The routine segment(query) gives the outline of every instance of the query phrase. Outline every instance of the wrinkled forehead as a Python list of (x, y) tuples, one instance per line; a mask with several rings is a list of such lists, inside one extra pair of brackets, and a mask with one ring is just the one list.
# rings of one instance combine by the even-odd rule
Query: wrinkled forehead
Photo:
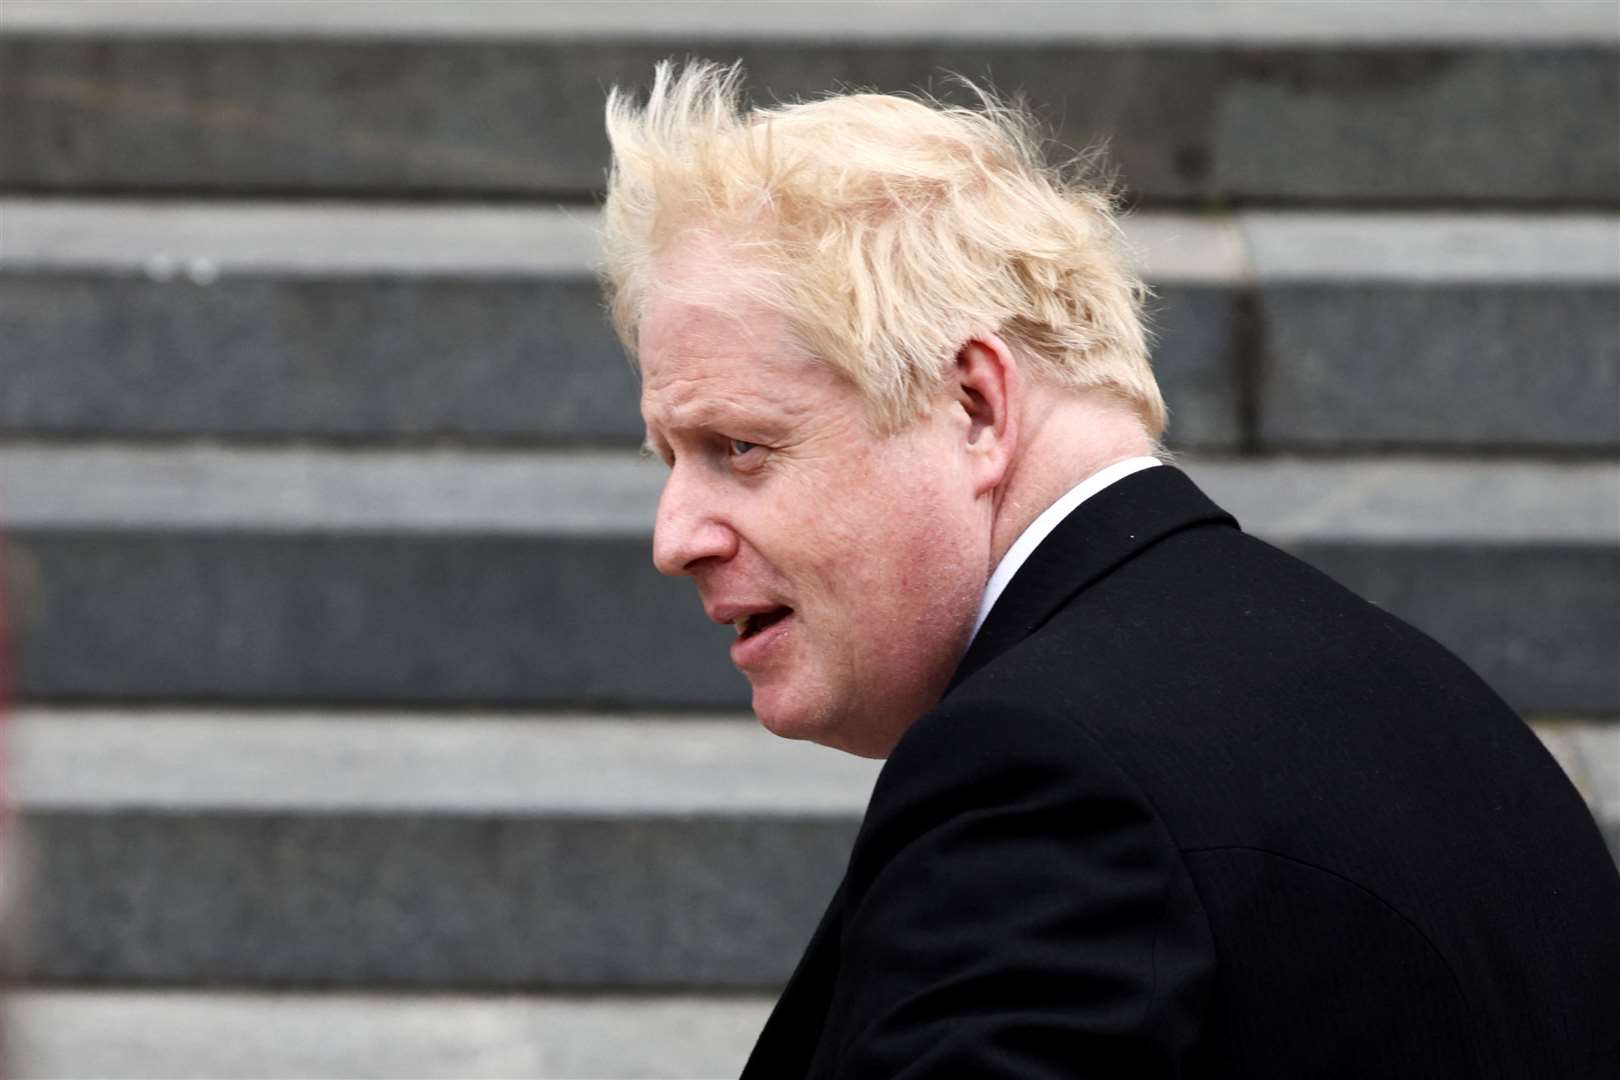
[(642, 383), (642, 414), (650, 430), (670, 423), (668, 411), (704, 397), (739, 398), (746, 396), (803, 414), (831, 404), (842, 413), (854, 408), (867, 416), (870, 426), (876, 426), (871, 403), (850, 374), (816, 354), (802, 328), (785, 313), (790, 304), (748, 235), (713, 229), (694, 229), (659, 254), (637, 327), (637, 351)]
[(639, 346), (642, 378), (641, 411), (650, 434), (708, 425), (715, 414), (730, 411), (801, 413), (853, 392), (842, 375), (814, 359), (790, 331), (783, 316), (747, 298), (719, 291), (691, 296), (669, 293), (653, 298), (641, 323)]

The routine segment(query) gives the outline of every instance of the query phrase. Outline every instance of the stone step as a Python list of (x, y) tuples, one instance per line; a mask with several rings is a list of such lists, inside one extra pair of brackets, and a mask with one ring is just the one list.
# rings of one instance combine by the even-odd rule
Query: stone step
[(10, 757), (25, 852), (23, 978), (36, 982), (610, 989), (768, 987), (784, 982), (839, 877), (878, 763), (786, 742), (734, 717), (702, 718), (372, 714), (58, 711), (24, 709), (14, 718)]
[[(768, 990), (783, 982), (840, 874), (879, 764), (771, 736), (743, 717), (530, 715), (31, 708), (15, 717), (9, 754), (24, 856), (23, 984), (535, 990)], [(1620, 857), (1620, 722), (1544, 724), (1542, 734), (1585, 795)]]
[(1573, 782), (1591, 809), (1614, 857), (1620, 863), (1620, 719), (1594, 723), (1552, 719), (1545, 719), (1534, 723), (1533, 728)]
[(773, 1003), (770, 995), (553, 995), (257, 991), (253, 990), (12, 989), (5, 1006), (9, 1076), (16, 1080), (65, 1080), (76, 1076), (113, 1080), (281, 1080), (290, 1076), (312, 1080), (443, 1080), (616, 1080), (737, 1076)]
[[(651, 567), (648, 540), (663, 468), (628, 452), (415, 451), (10, 445), (0, 447), (0, 489), (5, 501), (9, 590), (18, 626), (16, 692), (25, 700), (459, 703), (744, 708), (748, 689), (725, 654), (731, 628), (708, 625), (689, 582), (661, 578)], [(1521, 711), (1606, 715), (1620, 706), (1620, 463), (1390, 459), (1207, 459), (1189, 459), (1189, 473), (1257, 535), (1274, 540), (1427, 631), (1468, 660)]]
[(526, 5), (419, 3), (379, 8), (352, 3), (8, 3), (0, 13), (0, 187), (12, 191), (403, 194), (427, 196), (579, 197), (600, 187), (607, 152), (599, 115), (606, 86), (646, 83), (655, 61), (670, 56), (741, 57), (762, 100), (852, 86), (959, 93), (943, 75), (953, 70), (1022, 90), (1057, 122), (1062, 141), (1079, 146), (1106, 139), (1138, 197), (1160, 203), (1300, 202), (1615, 205), (1620, 178), (1620, 88), (1612, 76), (1620, 46), (1611, 5), (1445, 3), (1136, 5), (1025, 4), (1015, 20), (984, 4), (816, 4), (803, 5), (639, 4)]
[[(596, 251), (594, 212), (503, 207), (233, 203), (221, 205), (0, 198), (0, 431), (14, 436), (369, 440), (446, 438), (499, 443), (639, 443), (636, 380), (606, 325), (591, 270)], [(1155, 288), (1156, 364), (1172, 410), (1171, 442), (1186, 449), (1529, 448), (1582, 452), (1620, 447), (1620, 214), (1246, 213), (1224, 215), (1138, 214), (1127, 226)]]
[(1045, 41), (1050, 39), (1131, 43), (1364, 44), (1612, 44), (1620, 40), (1620, 30), (1603, 0), (1555, 0), (1553, 4), (1512, 2), (1481, 6), (1468, 0), (1433, 0), (1418, 6), (1402, 0), (1363, 0), (1353, 5), (1278, 3), (1274, 0), (1161, 0), (1153, 6), (1112, 5), (1085, 12), (1057, 0), (1022, 3), (1018, 20), (972, 0), (828, 0), (812, 5), (739, 5), (727, 0), (600, 0), (588, 5), (513, 3), (509, 0), (422, 0), (381, 11), (369, 0), (233, 0), (228, 4), (200, 4), (187, 0), (9, 0), (0, 24), (6, 31), (45, 35), (267, 36), (514, 39), (615, 39), (633, 36), (676, 41), (695, 35), (722, 40), (784, 39), (794, 41)]

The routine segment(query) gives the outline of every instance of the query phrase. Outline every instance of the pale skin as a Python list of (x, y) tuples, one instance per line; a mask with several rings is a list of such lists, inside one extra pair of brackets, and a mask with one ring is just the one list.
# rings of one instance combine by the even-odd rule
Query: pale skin
[[(912, 722), (938, 701), (965, 649), (986, 580), (1006, 550), (1035, 517), (1081, 479), (1116, 461), (1154, 451), (1133, 411), (1107, 394), (1054, 389), (1027, 377), (1013, 352), (993, 333), (966, 341), (927, 413), (899, 434), (877, 434), (860, 391), (841, 373), (802, 353), (781, 316), (729, 292), (719, 272), (704, 305), (655, 294), (639, 329), (647, 445), (671, 467), (659, 505), (654, 541), (654, 563), (665, 574), (692, 576), (711, 619), (744, 622), (732, 656), (752, 684), (754, 712), (768, 730), (870, 757), (885, 757)], [(685, 283), (705, 267), (685, 265)]]

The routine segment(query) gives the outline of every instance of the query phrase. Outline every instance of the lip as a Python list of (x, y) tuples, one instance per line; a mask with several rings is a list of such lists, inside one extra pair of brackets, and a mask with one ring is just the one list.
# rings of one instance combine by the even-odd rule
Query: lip
[(727, 603), (706, 606), (705, 612), (712, 621), (719, 624), (732, 624), (737, 619), (747, 615), (768, 613), (786, 605), (768, 603), (746, 604)]
[(733, 662), (738, 668), (745, 671), (766, 661), (772, 653), (780, 648), (783, 638), (790, 632), (798, 613), (791, 611), (788, 615), (764, 629), (748, 637), (735, 640), (730, 647), (730, 655)]

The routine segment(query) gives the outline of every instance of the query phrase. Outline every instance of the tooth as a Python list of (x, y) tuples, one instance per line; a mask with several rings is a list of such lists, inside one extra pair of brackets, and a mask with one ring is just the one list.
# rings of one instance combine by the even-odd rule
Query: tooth
[(734, 620), (734, 626), (739, 637), (746, 635), (750, 618), (750, 615), (743, 615)]

